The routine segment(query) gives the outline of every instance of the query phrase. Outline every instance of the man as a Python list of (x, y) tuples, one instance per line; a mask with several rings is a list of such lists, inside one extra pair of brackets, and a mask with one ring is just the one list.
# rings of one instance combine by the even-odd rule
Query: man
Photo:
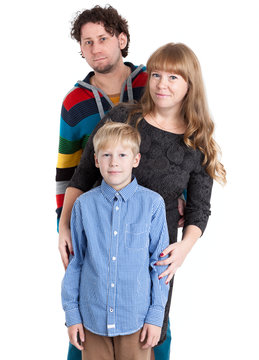
[[(78, 81), (75, 86), (64, 99), (62, 106), (60, 129), (60, 139), (56, 178), (57, 186), (57, 209), (59, 228), (59, 248), (63, 264), (66, 270), (69, 260), (69, 253), (73, 254), (70, 230), (70, 219), (72, 207), (76, 198), (83, 193), (78, 189), (67, 186), (80, 160), (85, 145), (91, 133), (104, 114), (119, 102), (128, 102), (140, 99), (147, 80), (147, 76), (144, 65), (136, 66), (128, 62), (123, 63), (123, 57), (127, 57), (130, 38), (127, 21), (121, 17), (115, 9), (110, 6), (103, 8), (98, 5), (89, 10), (85, 10), (76, 17), (72, 25), (71, 36), (79, 42), (82, 56), (93, 69), (83, 81)], [(156, 360), (169, 360), (170, 344), (170, 329), (166, 342), (155, 349)], [(68, 360), (81, 360), (81, 352), (70, 344), (68, 356)]]
[[(130, 63), (123, 63), (122, 57), (127, 56), (130, 37), (128, 31), (127, 22), (111, 6), (104, 8), (97, 6), (92, 9), (83, 11), (74, 21), (71, 34), (80, 44), (82, 55), (93, 69), (83, 81), (78, 81), (74, 88), (68, 93), (63, 102), (61, 116), (59, 150), (56, 178), (57, 184), (57, 206), (58, 220), (60, 217), (66, 188), (79, 162), (84, 147), (90, 134), (104, 114), (119, 102), (127, 102), (140, 99), (146, 82), (147, 76), (143, 65), (137, 67)], [(64, 267), (68, 266), (68, 252), (72, 251), (69, 226), (70, 211), (63, 210), (60, 225), (60, 240), (59, 247)], [(73, 194), (72, 205), (75, 199), (80, 193), (75, 189), (68, 188), (69, 195)]]

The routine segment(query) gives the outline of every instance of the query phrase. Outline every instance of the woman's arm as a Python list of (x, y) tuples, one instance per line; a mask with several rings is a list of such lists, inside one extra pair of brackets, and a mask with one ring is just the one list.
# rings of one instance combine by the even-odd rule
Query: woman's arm
[(206, 171), (204, 166), (202, 165), (203, 157), (200, 152), (196, 151), (195, 155), (197, 156), (196, 165), (194, 169), (190, 174), (187, 190), (187, 196), (186, 207), (184, 213), (185, 221), (183, 231), (183, 236), (182, 241), (169, 245), (163, 252), (164, 256), (169, 254), (169, 257), (165, 260), (157, 262), (157, 265), (169, 265), (166, 271), (164, 271), (160, 276), (168, 276), (166, 281), (170, 281), (177, 270), (182, 264), (195, 243), (205, 230), (210, 214), (210, 202), (213, 180)]

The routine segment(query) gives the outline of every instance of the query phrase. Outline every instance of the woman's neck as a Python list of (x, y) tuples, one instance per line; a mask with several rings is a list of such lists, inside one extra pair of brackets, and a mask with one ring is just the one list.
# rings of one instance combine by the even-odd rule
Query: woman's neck
[(179, 113), (180, 112), (173, 112), (171, 109), (170, 111), (164, 110), (159, 110), (155, 109), (154, 111), (150, 113), (145, 116), (146, 121), (152, 125), (162, 130), (178, 134), (182, 134), (184, 133), (186, 129), (186, 125), (184, 119)]

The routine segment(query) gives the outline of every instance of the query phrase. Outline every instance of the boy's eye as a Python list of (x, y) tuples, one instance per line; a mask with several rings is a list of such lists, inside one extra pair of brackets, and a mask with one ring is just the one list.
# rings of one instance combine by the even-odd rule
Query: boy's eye
[(177, 79), (177, 76), (173, 75), (170, 75), (170, 79), (174, 80)]
[(102, 155), (105, 157), (109, 157), (111, 155), (107, 153), (106, 153)]
[(127, 155), (123, 153), (119, 155), (122, 157), (125, 157)]

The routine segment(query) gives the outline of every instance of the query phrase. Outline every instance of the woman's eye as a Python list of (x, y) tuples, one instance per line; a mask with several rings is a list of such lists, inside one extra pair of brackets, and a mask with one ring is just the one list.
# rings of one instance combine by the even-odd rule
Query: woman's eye
[(152, 73), (152, 77), (157, 78), (160, 76), (158, 73)]

